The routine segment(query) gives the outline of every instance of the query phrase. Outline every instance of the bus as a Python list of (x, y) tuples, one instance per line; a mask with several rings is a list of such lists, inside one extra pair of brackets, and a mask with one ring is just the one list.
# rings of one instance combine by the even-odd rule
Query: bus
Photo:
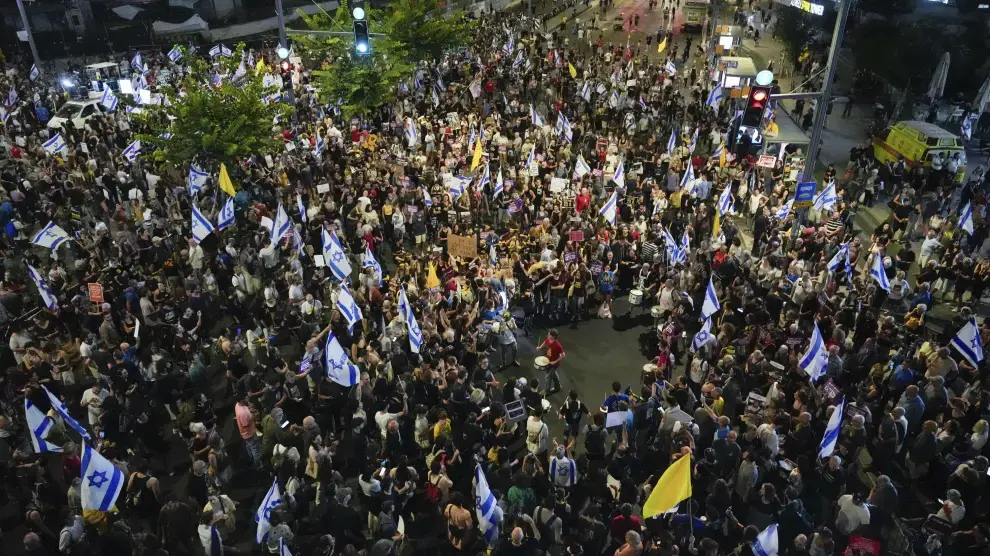
[(682, 10), (683, 26), (682, 28), (683, 32), (690, 32), (697, 33), (702, 32), (708, 22), (708, 18), (710, 14), (711, 4), (710, 0), (686, 0)]

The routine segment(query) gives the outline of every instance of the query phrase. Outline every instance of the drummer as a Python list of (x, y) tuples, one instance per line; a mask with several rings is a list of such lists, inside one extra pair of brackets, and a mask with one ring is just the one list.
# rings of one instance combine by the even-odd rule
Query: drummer
[(544, 381), (546, 389), (546, 394), (549, 395), (561, 391), (561, 385), (558, 370), (561, 363), (566, 354), (560, 341), (557, 329), (553, 328), (548, 331), (546, 339), (537, 347), (537, 350), (546, 350), (544, 355), (548, 360), (546, 374)]

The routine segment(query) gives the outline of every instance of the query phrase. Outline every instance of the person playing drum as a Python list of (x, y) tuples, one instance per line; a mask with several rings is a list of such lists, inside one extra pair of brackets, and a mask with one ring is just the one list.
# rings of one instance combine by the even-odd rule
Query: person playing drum
[(548, 395), (561, 391), (561, 385), (558, 370), (560, 363), (566, 354), (558, 338), (558, 331), (555, 329), (550, 329), (546, 338), (537, 348), (537, 350), (546, 349), (545, 356), (548, 360), (548, 363), (544, 382), (547, 388), (546, 393)]

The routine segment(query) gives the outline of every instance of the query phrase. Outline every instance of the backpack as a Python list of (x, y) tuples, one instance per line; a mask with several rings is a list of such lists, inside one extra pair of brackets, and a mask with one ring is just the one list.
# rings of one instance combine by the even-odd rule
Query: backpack
[(433, 480), (428, 480), (425, 486), (425, 495), (426, 499), (432, 503), (436, 503), (440, 501), (441, 492), (438, 487), (439, 479), (438, 477), (437, 482), (433, 482)]
[[(553, 515), (545, 522), (537, 524), (540, 532), (539, 546), (541, 550), (546, 551), (555, 545), (556, 541), (552, 526), (555, 523), (561, 519), (558, 515)], [(534, 511), (534, 514), (538, 519), (543, 508), (538, 506)]]
[(585, 439), (585, 448), (586, 452), (596, 455), (605, 455), (605, 438), (607, 434), (607, 430), (604, 427), (596, 430), (590, 429), (588, 432)]

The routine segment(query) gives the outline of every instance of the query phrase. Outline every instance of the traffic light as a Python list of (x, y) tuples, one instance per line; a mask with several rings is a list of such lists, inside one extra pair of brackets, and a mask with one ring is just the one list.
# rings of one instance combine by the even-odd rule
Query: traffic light
[(765, 111), (769, 105), (772, 89), (768, 86), (752, 86), (750, 92), (742, 120), (742, 125), (752, 127), (761, 127)]
[(371, 50), (371, 43), (369, 29), (369, 25), (363, 5), (363, 2), (354, 2), (352, 11), (354, 36), (354, 49), (356, 54), (362, 56), (370, 54)]

